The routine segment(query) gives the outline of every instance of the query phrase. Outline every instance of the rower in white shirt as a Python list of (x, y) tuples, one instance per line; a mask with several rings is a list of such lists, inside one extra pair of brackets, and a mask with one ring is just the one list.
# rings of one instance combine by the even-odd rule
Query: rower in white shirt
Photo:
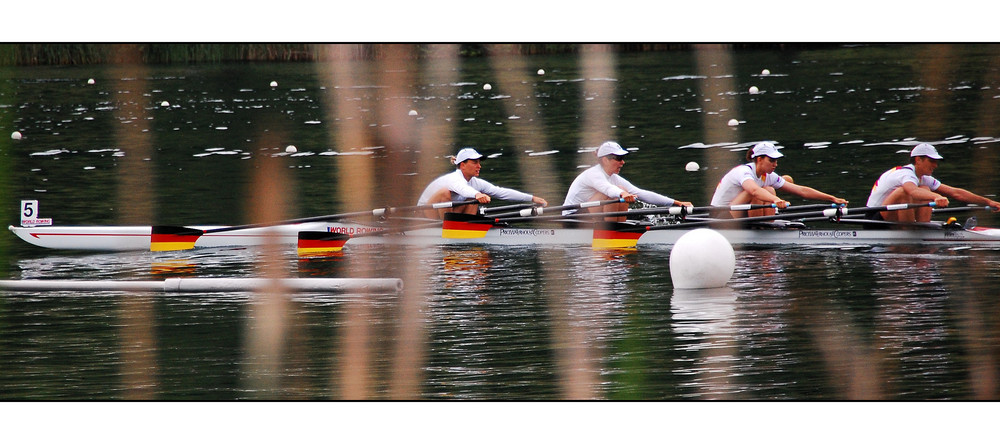
[[(597, 207), (591, 207), (586, 210), (593, 212), (607, 212), (626, 211), (629, 204), (637, 200), (656, 205), (669, 206), (673, 205), (682, 206), (692, 206), (690, 202), (676, 200), (670, 197), (637, 187), (619, 175), (621, 170), (625, 163), (625, 156), (630, 153), (623, 149), (617, 142), (607, 141), (602, 144), (596, 152), (598, 164), (584, 171), (575, 178), (570, 187), (564, 202), (563, 206), (576, 205), (586, 202), (616, 199), (620, 198), (626, 201)], [(605, 218), (606, 220), (625, 221), (625, 216)], [(578, 210), (564, 210), (563, 215), (574, 213)]]
[[(948, 186), (932, 176), (939, 162), (943, 158), (932, 144), (920, 143), (913, 148), (910, 153), (911, 164), (895, 167), (883, 173), (874, 184), (867, 203), (869, 207), (893, 205), (894, 204), (934, 202), (937, 207), (946, 207), (950, 204), (948, 197), (964, 202), (992, 206), (995, 212), (1000, 211), (1000, 203), (961, 188)], [(870, 218), (896, 222), (929, 222), (932, 215), (932, 207), (917, 208), (876, 213)]]
[[(487, 204), (494, 198), (503, 200), (532, 202), (539, 205), (547, 206), (547, 201), (539, 197), (509, 188), (500, 187), (478, 177), (481, 170), (481, 161), (482, 155), (472, 148), (463, 148), (457, 154), (453, 162), (457, 165), (457, 170), (439, 177), (429, 184), (418, 199), (417, 205), (426, 205), (451, 201), (456, 202), (475, 198), (479, 204)], [(478, 211), (478, 204), (471, 204), (453, 208), (425, 210), (426, 217), (441, 219), (445, 212), (456, 212), (474, 214)]]
[[(771, 142), (759, 142), (746, 155), (747, 163), (732, 168), (719, 182), (711, 202), (711, 206), (728, 206), (746, 204), (774, 204), (780, 209), (788, 207), (789, 202), (777, 196), (775, 191), (779, 189), (806, 199), (830, 201), (835, 204), (848, 204), (846, 200), (803, 185), (798, 185), (775, 173), (779, 158), (783, 156)], [(776, 214), (774, 209), (763, 210), (737, 211), (730, 212), (733, 218)]]

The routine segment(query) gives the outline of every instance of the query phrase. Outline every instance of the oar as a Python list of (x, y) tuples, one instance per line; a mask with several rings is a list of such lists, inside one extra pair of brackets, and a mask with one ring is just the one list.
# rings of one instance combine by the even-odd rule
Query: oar
[[(600, 213), (574, 214), (563, 216), (569, 218), (600, 217), (655, 215), (658, 214), (664, 214), (685, 216), (703, 212), (744, 211), (760, 209), (778, 208), (776, 204), (741, 204), (743, 205), (721, 206), (704, 206), (700, 207), (686, 206), (677, 206), (648, 208), (625, 211)], [(786, 207), (783, 214), (787, 216), (798, 212), (805, 211), (829, 208), (837, 208), (843, 206), (839, 204), (808, 204), (810, 205), (792, 206)]]
[[(499, 215), (486, 217), (475, 214), (470, 214), (449, 212), (444, 214), (441, 224), (443, 238), (452, 239), (465, 239), (482, 238), (497, 222)], [(339, 251), (350, 237), (339, 236), (321, 232), (314, 234), (306, 234), (307, 239), (303, 240), (300, 233), (300, 252), (308, 254), (325, 254), (330, 251)], [(548, 208), (547, 211), (555, 211), (584, 208), (625, 201), (623, 199), (586, 202), (585, 203)], [(507, 214), (520, 214), (524, 212), (537, 212), (541, 214), (543, 207), (538, 207)], [(366, 235), (385, 234), (385, 231), (364, 234)], [(304, 241), (309, 246), (303, 247)], [(404, 228), (403, 231), (411, 228)]]
[(831, 208), (820, 211), (789, 214), (782, 214), (730, 219), (706, 219), (694, 221), (683, 222), (671, 225), (651, 226), (647, 230), (655, 230), (685, 228), (694, 226), (715, 225), (726, 225), (730, 224), (787, 219), (794, 216), (794, 220), (803, 220), (803, 218), (822, 217), (835, 220), (852, 213), (868, 213), (884, 211), (893, 211), (924, 207), (935, 207), (934, 201), (929, 203), (899, 204), (875, 207), (841, 208)]
[(913, 227), (937, 229), (943, 228), (943, 224), (939, 222), (916, 222), (910, 223), (867, 219), (861, 218), (841, 218), (833, 222), (840, 224), (851, 224), (887, 226), (906, 227)]
[(490, 207), (482, 207), (482, 213), (487, 214), (503, 211), (518, 210), (535, 207), (538, 204), (530, 203), (522, 203), (520, 204), (515, 204), (502, 206)]
[(942, 208), (936, 208), (932, 210), (934, 214), (938, 214), (955, 212), (974, 211), (978, 211), (982, 210), (989, 211), (994, 211), (995, 209), (990, 206), (986, 206), (971, 205), (967, 206), (961, 206)]
[(514, 212), (504, 213), (489, 216), (495, 219), (500, 219), (514, 217), (523, 217), (540, 216), (546, 213), (551, 213), (556, 211), (575, 210), (586, 208), (603, 206), (609, 204), (625, 202), (623, 198), (609, 200), (585, 202), (578, 204), (567, 205), (551, 207), (533, 207)]
[[(992, 211), (995, 209), (990, 206), (983, 206), (969, 205), (971, 206), (936, 208), (932, 210), (934, 215), (959, 212), (976, 211)], [(855, 214), (841, 216), (841, 219), (856, 218), (860, 218), (864, 216), (864, 212), (854, 211)], [(824, 220), (829, 219), (826, 217), (808, 217), (810, 218), (798, 219), (806, 222)], [(874, 211), (867, 211), (869, 212), (875, 212)]]
[(365, 211), (335, 214), (302, 218), (266, 223), (250, 224), (222, 227), (211, 229), (201, 229), (179, 226), (155, 225), (151, 227), (151, 251), (170, 251), (190, 249), (194, 247), (195, 242), (204, 234), (224, 232), (266, 227), (343, 219), (370, 215), (380, 217), (404, 211), (417, 211), (425, 209), (434, 209), (451, 208), (476, 203), (475, 198), (465, 201), (449, 202), (403, 207), (386, 207)]
[[(634, 216), (664, 214), (685, 216), (703, 212), (742, 211), (757, 209), (777, 208), (776, 204), (744, 204), (729, 206), (705, 206), (699, 207), (677, 206), (649, 208), (623, 211), (596, 213), (576, 213), (568, 215), (557, 215), (497, 218), (497, 222), (513, 222), (536, 221), (551, 219), (574, 219), (597, 218), (625, 216)], [(797, 212), (801, 211), (840, 207), (840, 204), (811, 204), (792, 207), (788, 207), (783, 210)], [(794, 213), (781, 213), (787, 216)]]
[[(861, 213), (848, 217), (839, 218), (833, 222), (842, 223), (848, 223), (868, 225), (878, 225), (908, 227), (937, 228), (942, 228), (945, 224), (933, 221), (924, 223), (920, 222), (901, 222), (863, 219)], [(936, 208), (932, 209), (934, 215), (951, 213), (983, 210), (992, 212), (995, 208), (988, 206), (973, 206), (958, 207)], [(815, 218), (807, 218), (801, 220), (803, 221), (811, 221), (826, 220), (826, 217), (817, 217)]]

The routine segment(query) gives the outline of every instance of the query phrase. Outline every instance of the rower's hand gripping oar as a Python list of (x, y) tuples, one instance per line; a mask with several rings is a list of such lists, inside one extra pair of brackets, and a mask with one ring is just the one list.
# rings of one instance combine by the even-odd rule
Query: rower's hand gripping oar
[(452, 208), (478, 202), (473, 199), (455, 202), (446, 202), (405, 207), (385, 207), (366, 211), (343, 213), (286, 220), (268, 223), (237, 225), (204, 230), (190, 227), (155, 225), (151, 227), (150, 251), (171, 251), (191, 249), (201, 236), (206, 234), (258, 228), (314, 222), (330, 221), (355, 217), (372, 216), (383, 218), (392, 214), (404, 211), (417, 211), (427, 209), (433, 209)]

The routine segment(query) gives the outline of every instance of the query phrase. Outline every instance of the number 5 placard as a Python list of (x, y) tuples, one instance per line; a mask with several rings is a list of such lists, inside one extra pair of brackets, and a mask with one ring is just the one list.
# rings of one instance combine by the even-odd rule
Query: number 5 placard
[(43, 219), (38, 217), (39, 209), (38, 200), (22, 200), (21, 203), (20, 220), (21, 226), (26, 227), (45, 225), (52, 225), (53, 222), (51, 218), (47, 218)]

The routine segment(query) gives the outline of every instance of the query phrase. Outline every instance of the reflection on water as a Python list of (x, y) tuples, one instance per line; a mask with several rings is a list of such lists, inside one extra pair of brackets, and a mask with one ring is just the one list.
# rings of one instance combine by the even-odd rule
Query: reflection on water
[(736, 332), (732, 329), (736, 311), (736, 294), (730, 287), (711, 289), (675, 289), (671, 298), (671, 310), (674, 322), (673, 329), (679, 341), (678, 348), (686, 353), (697, 352), (698, 356), (690, 363), (690, 367), (682, 370), (680, 374), (699, 375), (697, 381), (690, 384), (698, 395), (703, 395), (711, 399), (722, 399), (740, 391), (740, 387), (732, 383), (732, 364), (737, 361)]
[[(675, 290), (669, 285), (668, 248), (605, 253), (586, 248), (552, 249), (484, 247), (418, 253), (418, 268), (427, 275), (426, 285), (426, 356), (422, 397), (434, 399), (556, 399), (567, 395), (559, 374), (577, 372), (586, 398), (607, 399), (942, 399), (992, 397), (996, 388), (996, 315), (1000, 305), (987, 289), (1000, 272), (996, 252), (973, 250), (738, 250), (737, 271), (729, 287), (711, 290)], [(61, 398), (122, 397), (134, 375), (151, 375), (137, 383), (159, 399), (225, 399), (254, 397), (247, 384), (244, 328), (256, 314), (247, 308), (259, 303), (252, 294), (148, 295), (116, 293), (4, 293), (5, 329), (0, 336), (4, 391), (9, 398)], [(292, 296), (285, 303), (287, 338), (278, 371), (281, 376), (272, 398), (325, 398), (337, 393), (338, 363), (353, 356), (342, 335), (352, 328), (364, 328), (367, 348), (363, 355), (372, 397), (382, 397), (399, 317), (395, 295)], [(24, 277), (141, 279), (162, 277), (163, 263), (172, 265), (171, 272), (234, 276), (245, 275), (254, 258), (250, 250), (205, 251), (186, 259), (112, 255), (55, 256), (22, 260), (17, 264)], [(336, 277), (348, 263), (339, 258), (288, 262), (289, 273)], [(122, 354), (119, 333), (128, 330), (142, 332), (132, 351)], [(122, 316), (138, 304), (147, 306), (152, 318)], [(351, 253), (378, 258), (379, 247), (354, 249)], [(393, 271), (376, 267), (374, 273), (390, 277)]]

